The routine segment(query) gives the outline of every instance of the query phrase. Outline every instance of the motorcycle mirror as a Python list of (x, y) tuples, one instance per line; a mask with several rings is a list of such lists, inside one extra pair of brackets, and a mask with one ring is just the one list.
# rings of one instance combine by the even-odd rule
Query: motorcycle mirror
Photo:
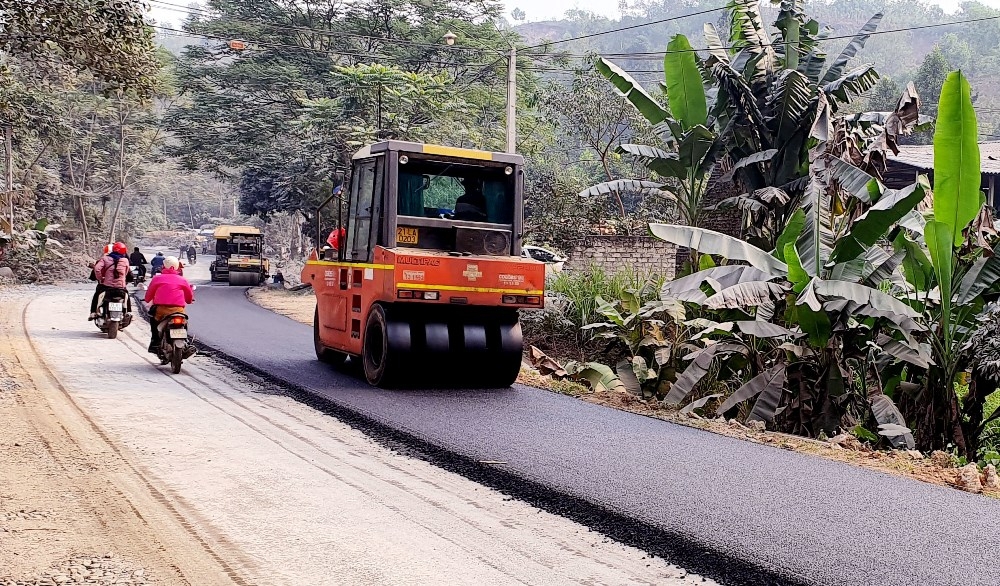
[(197, 285), (192, 285), (192, 290), (197, 290)]

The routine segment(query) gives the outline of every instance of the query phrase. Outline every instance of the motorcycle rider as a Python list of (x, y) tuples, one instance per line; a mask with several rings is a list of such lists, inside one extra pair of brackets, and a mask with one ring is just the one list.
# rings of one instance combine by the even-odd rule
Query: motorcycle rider
[(162, 252), (157, 252), (151, 262), (151, 272), (154, 276), (162, 270), (164, 263), (165, 258)]
[[(193, 289), (187, 280), (178, 273), (179, 262), (177, 258), (171, 256), (164, 259), (162, 272), (152, 278), (146, 291), (144, 301), (150, 304), (149, 310), (151, 331), (151, 338), (148, 352), (158, 355), (160, 350), (160, 333), (158, 327), (159, 322), (168, 315), (175, 313), (186, 313), (185, 309), (186, 305), (194, 302)], [(189, 346), (189, 352), (194, 353), (194, 346)]]
[(187, 258), (190, 264), (195, 265), (197, 253), (196, 246), (193, 242), (187, 249)]
[(124, 289), (126, 285), (126, 279), (129, 272), (129, 261), (127, 256), (128, 250), (124, 243), (116, 242), (111, 246), (111, 251), (100, 259), (94, 266), (94, 274), (98, 282), (91, 304), (91, 313), (88, 322), (98, 318), (97, 307), (101, 294), (112, 289)]
[(129, 257), (130, 265), (138, 268), (138, 274), (140, 279), (144, 278), (146, 274), (146, 268), (145, 266), (148, 262), (144, 255), (140, 251), (139, 247), (134, 247), (134, 250)]

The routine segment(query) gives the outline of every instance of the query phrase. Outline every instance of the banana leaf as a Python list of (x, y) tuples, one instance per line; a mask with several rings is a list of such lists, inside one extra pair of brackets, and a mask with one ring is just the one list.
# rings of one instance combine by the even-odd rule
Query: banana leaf
[(819, 177), (813, 173), (802, 198), (802, 209), (806, 220), (801, 234), (796, 243), (796, 248), (803, 267), (810, 276), (820, 276), (823, 267), (827, 264), (835, 242), (835, 238), (831, 226), (830, 197)]
[[(786, 381), (786, 364), (779, 362), (767, 370), (759, 374), (748, 381), (739, 388), (722, 403), (716, 410), (717, 416), (722, 416), (728, 411), (740, 403), (766, 392), (770, 395), (779, 397)], [(769, 409), (763, 408), (759, 414), (761, 417), (755, 418), (751, 416), (751, 419), (766, 421), (773, 418), (773, 409), (770, 409), (771, 417), (765, 418)], [(756, 405), (751, 414), (758, 412)], [(774, 401), (775, 408), (778, 401)]]
[(723, 289), (706, 299), (703, 305), (711, 309), (741, 309), (759, 306), (783, 297), (787, 291), (785, 287), (779, 284), (764, 281), (742, 283)]
[(848, 234), (839, 238), (830, 258), (832, 262), (843, 262), (857, 258), (887, 234), (889, 229), (922, 201), (929, 186), (921, 180), (901, 190), (890, 190), (863, 214), (855, 220)]
[(663, 177), (672, 177), (683, 180), (687, 178), (687, 168), (684, 163), (680, 161), (677, 154), (650, 146), (638, 144), (623, 144), (616, 148), (617, 152), (631, 155), (639, 159), (649, 169)]
[(793, 244), (799, 237), (805, 225), (805, 212), (801, 209), (796, 209), (790, 217), (781, 233), (777, 239), (774, 254), (778, 259), (787, 264), (785, 257), (785, 249), (786, 245)]
[(928, 350), (918, 344), (911, 345), (891, 338), (888, 336), (880, 335), (876, 343), (885, 353), (897, 359), (919, 367), (925, 369), (929, 368), (934, 362)]
[(964, 239), (963, 230), (978, 214), (982, 205), (981, 192), (980, 157), (976, 116), (972, 103), (970, 85), (960, 70), (949, 73), (942, 87), (934, 139), (934, 186), (933, 195), (935, 220), (947, 227), (954, 247), (961, 246)]
[(787, 265), (768, 253), (737, 238), (702, 228), (664, 224), (650, 224), (650, 230), (656, 237), (679, 246), (690, 248), (704, 254), (718, 255), (730, 260), (744, 261), (772, 276), (782, 276), (787, 274)]
[(670, 118), (668, 110), (661, 105), (636, 81), (629, 74), (613, 63), (603, 58), (599, 58), (595, 63), (595, 69), (611, 82), (651, 125), (656, 125), (662, 123)]
[(709, 346), (701, 350), (688, 355), (693, 360), (673, 384), (664, 400), (666, 404), (673, 406), (679, 405), (709, 371), (715, 358), (721, 356), (738, 352), (745, 353), (746, 347), (736, 344), (718, 343)]
[(770, 322), (758, 320), (747, 320), (743, 321), (736, 321), (735, 324), (738, 329), (745, 334), (760, 338), (790, 338), (795, 339), (803, 336), (803, 332), (797, 332), (776, 324)]
[(718, 284), (721, 290), (743, 282), (765, 281), (777, 278), (777, 276), (747, 265), (726, 265), (704, 270), (663, 284), (660, 293), (661, 299), (665, 301), (671, 299), (702, 304), (708, 297), (700, 288), (707, 282), (712, 281)]
[(862, 28), (848, 44), (842, 52), (829, 68), (821, 80), (820, 84), (824, 84), (832, 82), (840, 77), (851, 59), (862, 49), (872, 33), (877, 29), (880, 22), (883, 17), (883, 13), (879, 12), (874, 15)]
[(710, 57), (721, 63), (728, 64), (730, 63), (729, 55), (725, 46), (721, 39), (717, 30), (714, 24), (709, 22), (704, 24), (703, 29), (707, 47)]
[(905, 418), (890, 398), (882, 394), (870, 396), (870, 402), (873, 415), (879, 424), (880, 434), (888, 438), (893, 447), (900, 449), (914, 449), (915, 443), (912, 433), (906, 426)]
[(808, 119), (808, 115), (812, 110), (812, 92), (807, 77), (798, 71), (787, 69), (779, 74), (771, 86), (767, 100), (768, 108), (765, 118), (773, 138), (773, 145), (785, 145), (802, 126), (807, 126), (812, 122)]
[(870, 203), (869, 186), (874, 178), (870, 175), (851, 163), (839, 158), (834, 158), (829, 161), (829, 165), (831, 176), (835, 178), (840, 189), (849, 193), (860, 200), (866, 203)]
[(917, 291), (927, 291), (933, 288), (934, 268), (921, 247), (901, 233), (893, 241), (894, 249), (898, 252), (904, 252), (904, 257), (902, 262), (903, 272), (906, 280)]
[(587, 381), (595, 392), (608, 391), (619, 391), (623, 392), (627, 390), (624, 384), (611, 368), (605, 365), (595, 362), (582, 363), (572, 362), (565, 366), (566, 371), (573, 377), (578, 379)]
[(664, 69), (669, 109), (676, 120), (686, 129), (705, 124), (707, 120), (707, 103), (703, 81), (696, 54), (685, 36), (679, 34), (674, 36), (668, 44), (664, 60)]
[(739, 160), (733, 166), (726, 174), (722, 176), (721, 181), (726, 182), (732, 181), (736, 171), (747, 166), (767, 162), (771, 160), (778, 151), (775, 149), (769, 149), (760, 151)]
[(977, 260), (964, 276), (960, 284), (955, 301), (960, 305), (970, 304), (981, 294), (987, 290), (1000, 280), (1000, 243), (998, 243), (990, 256), (985, 256)]
[(580, 197), (590, 197), (606, 195), (623, 192), (632, 192), (646, 194), (664, 195), (673, 196), (670, 193), (662, 190), (664, 184), (648, 181), (621, 179), (596, 184), (578, 193)]
[(710, 401), (722, 397), (723, 395), (719, 393), (711, 394), (691, 402), (679, 411), (680, 414), (688, 414), (693, 412), (694, 410), (703, 408)]
[(873, 87), (877, 82), (880, 76), (870, 63), (852, 70), (838, 79), (829, 82), (822, 85), (824, 93), (829, 97), (834, 97), (838, 100), (831, 100), (831, 104), (839, 103), (844, 104), (851, 102), (854, 98), (862, 95)]

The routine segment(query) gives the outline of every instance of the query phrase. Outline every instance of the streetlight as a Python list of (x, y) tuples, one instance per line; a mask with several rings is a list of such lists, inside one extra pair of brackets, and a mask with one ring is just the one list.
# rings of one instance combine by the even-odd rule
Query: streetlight
[[(505, 38), (510, 46), (508, 57), (508, 63), (506, 117), (506, 152), (513, 154), (516, 150), (516, 107), (517, 97), (516, 74), (516, 63), (517, 57), (515, 45)], [(448, 46), (453, 46), (458, 38), (454, 33), (449, 30), (442, 38)]]

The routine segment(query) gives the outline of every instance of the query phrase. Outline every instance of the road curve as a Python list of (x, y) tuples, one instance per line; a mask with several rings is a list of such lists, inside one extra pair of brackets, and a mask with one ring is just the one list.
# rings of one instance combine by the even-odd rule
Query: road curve
[(220, 352), (318, 396), (345, 411), (465, 460), (501, 462), (496, 470), (517, 496), (523, 496), (511, 482), (549, 489), (557, 498), (538, 497), (537, 502), (580, 502), (606, 513), (613, 523), (591, 518), (590, 526), (661, 555), (691, 570), (729, 584), (762, 584), (997, 585), (998, 577), (991, 561), (1000, 547), (1000, 501), (783, 450), (733, 439), (655, 419), (594, 405), (566, 396), (522, 386), (502, 390), (390, 391), (377, 389), (314, 360), (310, 328), (248, 302), (244, 288), (202, 286), (190, 310), (192, 332), (201, 341)]

